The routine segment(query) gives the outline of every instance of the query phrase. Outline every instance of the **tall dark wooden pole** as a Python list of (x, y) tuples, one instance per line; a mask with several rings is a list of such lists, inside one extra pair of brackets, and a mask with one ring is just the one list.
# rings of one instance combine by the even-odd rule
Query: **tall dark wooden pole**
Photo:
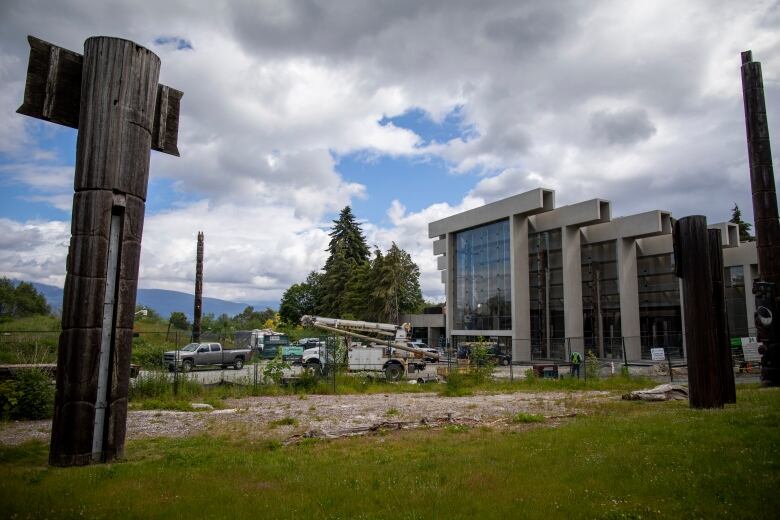
[(674, 250), (676, 275), (682, 279), (686, 341), (688, 360), (689, 399), (691, 408), (707, 408), (722, 407), (724, 403), (720, 382), (719, 361), (713, 325), (715, 318), (713, 307), (712, 278), (709, 257), (709, 244), (706, 217), (697, 215), (682, 218), (676, 221), (674, 229)]
[(717, 229), (708, 229), (709, 257), (712, 280), (713, 307), (714, 319), (713, 323), (716, 343), (716, 349), (719, 355), (718, 360), (722, 395), (725, 403), (736, 403), (736, 396), (733, 363), (725, 302), (723, 255), (721, 231)]
[(81, 88), (72, 229), (63, 302), (62, 325), (58, 355), (57, 388), (50, 451), (50, 464), (64, 466), (111, 460), (123, 456), (133, 324), (152, 134), (160, 61), (152, 52), (127, 40), (95, 36), (86, 40)]
[(194, 314), (193, 325), (192, 342), (199, 342), (201, 334), (202, 297), (203, 281), (203, 263), (204, 241), (204, 233), (199, 231), (197, 241), (196, 266), (195, 295), (194, 304)]
[(758, 311), (766, 314), (764, 321), (757, 320), (758, 338), (762, 343), (762, 380), (768, 384), (780, 386), (780, 327), (766, 323), (766, 317), (770, 315), (770, 320), (780, 307), (777, 300), (777, 292), (780, 287), (780, 221), (778, 217), (778, 209), (762, 77), (761, 64), (752, 60), (752, 51), (746, 51), (741, 54), (742, 62), (741, 70), (753, 207), (757, 245), (759, 280), (753, 291), (756, 295)]
[(181, 91), (157, 84), (161, 61), (152, 52), (130, 41), (103, 36), (86, 40), (84, 56), (28, 35), (30, 50), (23, 102), (17, 113), (79, 129), (70, 245), (67, 262), (57, 369), (57, 385), (49, 461), (51, 465), (69, 466), (108, 461), (122, 456), (124, 449), (132, 335), (149, 164), (150, 149), (178, 156), (178, 125)]

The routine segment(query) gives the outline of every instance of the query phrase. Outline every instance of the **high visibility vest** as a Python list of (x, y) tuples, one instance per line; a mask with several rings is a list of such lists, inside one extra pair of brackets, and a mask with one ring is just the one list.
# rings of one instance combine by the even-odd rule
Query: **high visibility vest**
[(582, 358), (579, 352), (573, 352), (571, 355), (571, 362), (577, 364), (581, 363)]

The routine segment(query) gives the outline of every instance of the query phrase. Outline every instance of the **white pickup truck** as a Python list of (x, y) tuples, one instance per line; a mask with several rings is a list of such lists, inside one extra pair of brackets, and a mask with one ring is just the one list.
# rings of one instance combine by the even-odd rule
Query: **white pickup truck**
[(164, 353), (163, 362), (171, 372), (177, 367), (184, 372), (189, 372), (196, 367), (218, 365), (224, 368), (231, 365), (237, 370), (242, 369), (245, 363), (251, 359), (252, 349), (224, 349), (220, 343), (191, 343), (177, 351), (169, 351)]

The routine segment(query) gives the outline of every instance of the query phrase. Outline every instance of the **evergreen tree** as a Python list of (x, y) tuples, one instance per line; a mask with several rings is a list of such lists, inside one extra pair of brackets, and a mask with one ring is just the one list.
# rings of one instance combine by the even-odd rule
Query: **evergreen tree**
[(333, 254), (329, 257), (323, 278), (322, 289), (322, 297), (319, 313), (325, 316), (334, 317), (341, 317), (344, 310), (343, 304), (347, 285), (354, 275), (357, 264), (348, 257), (344, 247), (337, 246)]
[(344, 256), (356, 265), (359, 265), (368, 261), (370, 253), (360, 226), (356, 221), (350, 207), (346, 206), (340, 213), (339, 218), (333, 221), (334, 225), (329, 235), (331, 238), (327, 251), (331, 254), (325, 266), (325, 271), (328, 271), (329, 264), (336, 253), (337, 249), (342, 249)]
[(373, 295), (378, 305), (378, 321), (393, 323), (400, 323), (401, 314), (411, 313), (419, 311), (423, 304), (423, 300), (419, 284), (419, 268), (413, 261), (408, 253), (393, 243), (385, 256), (377, 255), (372, 266), (372, 279)]
[(369, 321), (375, 321), (375, 315), (371, 306), (372, 301), (370, 288), (371, 286), (371, 264), (366, 262), (354, 268), (352, 276), (345, 287), (345, 293), (342, 303), (342, 313), (341, 317), (345, 319), (353, 319)]
[(740, 241), (745, 242), (749, 242), (754, 240), (754, 237), (750, 236), (750, 232), (752, 225), (748, 223), (743, 221), (741, 215), (741, 211), (736, 202), (732, 210), (732, 218), (728, 221), (738, 225)]

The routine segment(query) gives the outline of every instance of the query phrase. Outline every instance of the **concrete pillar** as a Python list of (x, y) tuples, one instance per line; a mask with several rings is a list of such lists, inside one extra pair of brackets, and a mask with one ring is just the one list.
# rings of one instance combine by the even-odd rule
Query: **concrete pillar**
[(511, 284), (512, 330), (512, 360), (526, 361), (531, 359), (530, 332), (529, 266), (528, 225), (528, 217), (521, 215), (514, 215), (510, 220), (510, 250)]
[(618, 273), (618, 283), (620, 299), (621, 333), (624, 342), (627, 361), (637, 361), (641, 359), (641, 334), (639, 304), (637, 258), (636, 239), (628, 238), (618, 238), (616, 242), (616, 250)]
[(447, 233), (445, 239), (447, 244), (446, 259), (446, 263), (447, 267), (445, 277), (445, 285), (446, 305), (447, 309), (445, 322), (446, 322), (447, 339), (451, 339), (453, 330), (455, 307), (455, 263), (454, 259), (456, 252), (455, 235), (452, 233)]
[(568, 227), (564, 226), (561, 230), (562, 234), (562, 260), (564, 307), (564, 332), (570, 347), (569, 352), (576, 351), (584, 353), (583, 328), (582, 283), (581, 258), (581, 236), (579, 228), (574, 226)]

